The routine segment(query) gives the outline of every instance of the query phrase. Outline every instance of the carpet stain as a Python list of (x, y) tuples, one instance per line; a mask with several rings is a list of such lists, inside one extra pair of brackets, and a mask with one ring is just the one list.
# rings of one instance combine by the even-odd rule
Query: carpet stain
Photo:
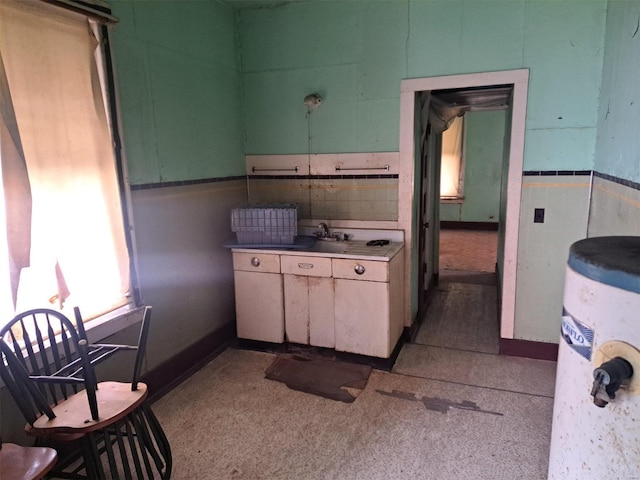
[(388, 392), (380, 390), (376, 390), (377, 393), (387, 396), (404, 400), (421, 402), (427, 410), (435, 411), (446, 414), (451, 408), (469, 411), (477, 413), (489, 414), (499, 416), (503, 416), (503, 413), (482, 409), (474, 402), (464, 400), (460, 402), (455, 402), (451, 400), (435, 397), (422, 396), (421, 398), (417, 398), (415, 393), (411, 393), (394, 390)]

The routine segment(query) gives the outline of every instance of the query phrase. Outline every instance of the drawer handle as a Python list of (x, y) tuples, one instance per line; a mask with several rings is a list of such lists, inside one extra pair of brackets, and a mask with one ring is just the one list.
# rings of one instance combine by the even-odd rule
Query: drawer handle
[(310, 269), (314, 268), (314, 264), (308, 263), (298, 263), (298, 267), (302, 269)]
[(364, 274), (366, 270), (364, 266), (360, 264), (357, 264), (354, 268), (354, 270), (356, 274), (360, 275)]
[(260, 263), (260, 259), (257, 257), (253, 257), (251, 260), (251, 264), (255, 267), (259, 267), (261, 262)]

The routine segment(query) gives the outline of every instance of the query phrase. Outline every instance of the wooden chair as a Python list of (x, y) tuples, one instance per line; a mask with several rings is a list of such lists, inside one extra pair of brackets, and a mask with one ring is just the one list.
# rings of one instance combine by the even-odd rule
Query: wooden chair
[(52, 404), (56, 405), (84, 387), (93, 420), (98, 420), (98, 413), (95, 389), (96, 380), (89, 362), (87, 351), (87, 341), (80, 338), (78, 332), (72, 322), (64, 315), (56, 311), (44, 309), (38, 309), (25, 312), (16, 316), (0, 330), (0, 338), (10, 343), (12, 350), (41, 392)]
[(132, 374), (131, 385), (132, 390), (136, 390), (138, 385), (142, 364), (146, 351), (146, 346), (150, 325), (150, 321), (152, 310), (152, 306), (145, 306), (137, 344), (136, 346), (98, 343), (94, 344), (88, 343), (88, 338), (84, 326), (84, 321), (78, 307), (74, 307), (74, 312), (79, 338), (87, 341), (87, 345), (90, 364), (95, 365), (108, 359), (116, 353), (124, 351), (136, 351), (135, 361)]
[[(78, 476), (83, 470), (88, 478), (116, 478), (121, 474), (128, 478), (170, 478), (172, 463), (169, 443), (157, 419), (145, 401), (147, 394), (146, 384), (137, 382), (148, 331), (151, 308), (146, 307), (140, 336), (141, 342), (136, 347), (102, 344), (89, 344), (80, 323), (77, 330), (70, 320), (59, 312), (45, 309), (31, 310), (16, 317), (0, 331), (2, 358), (0, 373), (2, 379), (27, 421), (26, 433), (41, 440), (77, 441), (79, 449), (57, 465), (55, 475)], [(108, 382), (97, 383), (93, 367), (118, 351), (136, 348), (137, 353), (132, 383)]]
[(25, 447), (10, 443), (2, 443), (0, 438), (0, 479), (5, 480), (38, 480), (43, 478), (53, 467), (57, 458), (57, 453), (54, 449), (45, 447)]

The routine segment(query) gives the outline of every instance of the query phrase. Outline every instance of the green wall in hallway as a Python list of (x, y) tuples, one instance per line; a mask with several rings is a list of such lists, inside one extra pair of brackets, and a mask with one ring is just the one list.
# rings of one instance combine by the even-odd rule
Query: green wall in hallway
[[(246, 152), (250, 154), (398, 151), (400, 79), (484, 71), (529, 68), (531, 72), (526, 137), (525, 170), (571, 170), (592, 169), (594, 160), (595, 137), (603, 51), (606, 1), (483, 0), (411, 1), (318, 1), (272, 4), (270, 8), (243, 8), (238, 14), (242, 78), (245, 101)], [(326, 101), (307, 120), (303, 97), (318, 91)]]
[(638, 73), (640, 69), (640, 32), (638, 32), (638, 18), (640, 18), (640, 2), (615, 0), (610, 2), (608, 11), (602, 86), (603, 90), (600, 105), (595, 167), (597, 171), (640, 183), (640, 136), (637, 131), (640, 124), (640, 89), (638, 85)]
[(464, 183), (464, 202), (458, 204), (440, 203), (440, 221), (489, 222), (498, 222), (500, 205), (500, 190), (502, 171), (504, 135), (505, 131), (505, 111), (496, 111), (492, 112), (472, 112), (465, 114), (466, 141)]
[(231, 8), (218, 2), (154, 1), (114, 0), (109, 3), (120, 21), (113, 29), (112, 35), (130, 183), (138, 184), (240, 175), (244, 174), (244, 155), (242, 122), (241, 81), (238, 69), (234, 14)]

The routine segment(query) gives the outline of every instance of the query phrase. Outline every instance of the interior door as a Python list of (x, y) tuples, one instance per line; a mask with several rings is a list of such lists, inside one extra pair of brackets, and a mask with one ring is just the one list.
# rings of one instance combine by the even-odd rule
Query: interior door
[(419, 201), (418, 224), (418, 260), (419, 270), (418, 281), (419, 303), (419, 318), (421, 318), (425, 310), (429, 290), (436, 284), (438, 272), (439, 201), (439, 174), (438, 135), (433, 134), (429, 120), (429, 110), (430, 92), (420, 92), (419, 97), (419, 120), (415, 123), (419, 124), (419, 155), (418, 160)]

